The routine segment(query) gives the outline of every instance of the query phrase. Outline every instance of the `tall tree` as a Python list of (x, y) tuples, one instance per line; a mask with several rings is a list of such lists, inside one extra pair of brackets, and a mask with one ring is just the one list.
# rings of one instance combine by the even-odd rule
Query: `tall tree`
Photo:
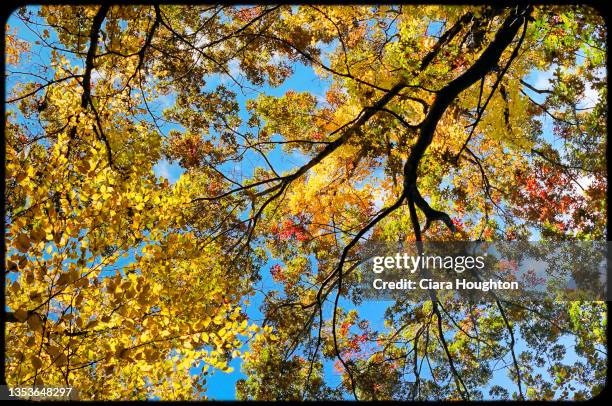
[[(6, 382), (13, 386), (36, 385), (75, 386), (85, 399), (190, 399), (206, 397), (206, 377), (216, 371), (231, 372), (230, 361), (239, 358), (245, 378), (237, 383), (236, 396), (246, 399), (478, 399), (482, 398), (583, 399), (598, 393), (606, 382), (605, 302), (465, 303), (440, 294), (427, 301), (398, 300), (386, 309), (384, 329), (374, 328), (353, 304), (360, 304), (358, 257), (363, 247), (370, 241), (479, 240), (601, 240), (605, 238), (606, 34), (603, 18), (592, 8), (572, 6), (465, 7), (461, 6), (104, 6), (25, 6), (14, 15), (31, 33), (29, 40), (7, 30), (6, 195)], [(329, 86), (323, 99), (312, 92), (290, 90), (273, 95), (303, 65)], [(162, 159), (178, 162), (184, 172), (175, 184), (155, 175), (154, 168)], [(262, 297), (262, 321), (247, 317), (252, 296)], [(551, 73), (547, 85), (530, 81), (534, 71)], [(332, 362), (341, 382), (335, 385), (324, 365)], [(253, 170), (236, 175), (234, 168), (254, 161)], [(281, 165), (280, 157), (298, 157), (298, 165)], [(262, 292), (256, 286), (270, 278), (275, 286)], [(499, 367), (508, 372), (508, 385), (497, 379)]]

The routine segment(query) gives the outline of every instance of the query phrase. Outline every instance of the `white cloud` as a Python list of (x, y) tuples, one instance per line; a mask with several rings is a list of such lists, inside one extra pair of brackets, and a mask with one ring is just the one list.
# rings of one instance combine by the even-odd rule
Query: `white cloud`
[[(554, 78), (554, 73), (558, 66), (553, 63), (548, 70), (544, 71), (533, 70), (527, 77), (526, 81), (538, 89), (547, 90), (551, 89), (550, 79)], [(593, 88), (592, 83), (586, 81), (584, 96), (576, 105), (578, 108), (585, 109), (592, 108), (597, 102), (599, 98), (599, 92)], [(528, 89), (524, 89), (533, 99), (539, 103), (543, 102), (545, 98), (545, 95), (534, 92)], [(594, 73), (599, 79), (603, 78), (607, 75), (607, 71), (604, 69), (599, 69)], [(575, 71), (575, 67), (566, 71), (571, 72)]]
[(580, 176), (576, 179), (576, 183), (578, 183), (579, 184), (581, 188), (586, 189), (592, 185), (596, 178), (592, 175), (586, 175), (584, 176)]
[[(585, 88), (584, 96), (578, 105), (579, 108), (592, 108), (598, 102), (599, 98), (599, 92), (592, 86), (591, 82), (587, 82)], [(607, 74), (606, 68), (602, 68), (595, 71), (595, 76), (601, 79), (605, 78)]]
[(535, 80), (534, 87), (538, 89), (547, 90), (545, 89), (550, 89), (550, 84), (549, 80), (553, 78), (554, 72), (556, 68), (555, 64), (550, 67), (547, 71), (536, 71), (535, 76)]
[(178, 164), (171, 162), (165, 159), (161, 159), (153, 168), (153, 170), (156, 176), (160, 176), (167, 179), (172, 185), (176, 182), (184, 171)]

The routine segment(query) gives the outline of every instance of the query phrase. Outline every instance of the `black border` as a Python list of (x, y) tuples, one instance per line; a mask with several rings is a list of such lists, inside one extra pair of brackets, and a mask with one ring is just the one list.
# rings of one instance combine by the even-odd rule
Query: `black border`
[[(349, 1), (345, 2), (324, 0), (318, 1), (277, 2), (271, 1), (223, 1), (219, 2), (191, 0), (185, 1), (129, 1), (128, 4), (206, 4), (217, 3), (234, 5), (249, 4), (322, 4), (337, 5), (364, 4), (453, 5), (483, 5), (503, 2), (506, 7), (519, 4), (548, 5), (578, 5), (591, 7), (601, 15), (605, 22), (606, 28), (606, 67), (607, 71), (606, 84), (609, 92), (609, 28), (607, 9), (604, 1), (586, 0), (582, 1), (562, 0), (541, 0), (533, 2), (510, 0), (500, 0), (484, 1), (480, 0), (464, 1), (451, 1), (447, 0), (431, 1)], [(36, 2), (8, 0), (1, 3), (5, 7), (0, 10), (0, 20), (3, 30), (2, 40), (0, 44), (0, 52), (2, 56), (0, 63), (0, 71), (4, 77), (0, 84), (0, 92), (2, 99), (0, 110), (2, 117), (2, 139), (0, 143), (1, 164), (0, 169), (0, 189), (2, 193), (2, 204), (0, 208), (0, 213), (2, 224), (0, 231), (3, 243), (0, 248), (0, 257), (5, 264), (6, 245), (4, 244), (5, 234), (5, 218), (6, 214), (5, 201), (6, 192), (5, 177), (5, 139), (4, 134), (6, 122), (4, 118), (6, 97), (4, 76), (5, 68), (5, 52), (6, 23), (12, 13), (22, 6), (51, 5), (73, 5), (118, 4), (126, 2), (68, 0), (64, 1), (48, 1)], [(537, 404), (566, 404), (579, 403), (586, 404), (603, 402), (607, 399), (612, 400), (609, 384), (612, 373), (610, 369), (610, 321), (612, 301), (607, 301), (607, 326), (606, 330), (608, 354), (607, 361), (607, 375), (606, 384), (599, 394), (585, 401), (535, 401), (505, 400), (461, 401), (451, 402), (455, 404), (482, 404), (518, 403)], [(0, 349), (0, 385), (6, 385), (5, 372), (5, 326), (6, 314), (4, 293), (6, 280), (5, 270), (3, 265), (0, 280), (0, 316), (1, 324)], [(607, 198), (606, 203), (607, 212), (606, 233), (606, 241), (612, 241), (609, 234), (612, 224), (608, 203), (610, 200), (610, 185), (608, 181), (606, 191)], [(443, 401), (375, 401), (374, 403), (399, 404), (429, 404), (448, 403)], [(215, 400), (203, 401), (160, 401), (164, 403), (186, 403), (197, 402), (229, 404), (239, 404), (248, 402)], [(364, 403), (364, 401), (347, 400), (345, 401), (325, 401), (331, 404)], [(612, 155), (612, 149), (607, 138), (606, 143), (606, 153), (608, 159)], [(611, 160), (607, 159), (607, 172), (609, 175), (612, 165)], [(608, 286), (612, 286), (612, 273), (608, 271)], [(124, 403), (141, 403), (149, 401), (112, 401)], [(25, 403), (42, 404), (33, 401), (19, 400), (18, 403)], [(274, 401), (279, 404), (294, 403), (289, 401)], [(56, 401), (52, 404), (71, 403), (67, 401)], [(260, 401), (249, 401), (253, 404), (264, 403)], [(79, 401), (90, 403), (97, 403), (97, 401)]]

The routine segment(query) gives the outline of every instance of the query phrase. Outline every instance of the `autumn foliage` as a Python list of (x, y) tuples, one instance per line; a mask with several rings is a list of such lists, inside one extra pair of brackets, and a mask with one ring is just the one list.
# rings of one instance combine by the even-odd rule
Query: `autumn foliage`
[[(587, 399), (604, 388), (607, 362), (605, 302), (459, 302), (442, 294), (429, 301), (363, 302), (357, 257), (367, 242), (409, 242), (429, 240), (604, 240), (606, 236), (606, 24), (594, 8), (574, 6), (329, 6), (43, 5), (15, 10), (5, 31), (6, 62), (5, 139), (5, 382), (11, 386), (74, 386), (82, 399), (204, 399), (229, 372), (240, 373), (235, 392), (223, 394), (225, 398), (283, 400)], [(159, 169), (171, 165), (179, 170), (171, 175)]]

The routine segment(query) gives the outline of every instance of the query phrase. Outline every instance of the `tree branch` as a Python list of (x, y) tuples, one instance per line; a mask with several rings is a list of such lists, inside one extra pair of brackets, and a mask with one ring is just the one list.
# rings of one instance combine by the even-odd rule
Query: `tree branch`
[(436, 127), (446, 110), (458, 95), (475, 83), (495, 67), (504, 50), (509, 46), (520, 28), (525, 22), (533, 7), (529, 6), (522, 8), (515, 8), (506, 19), (498, 31), (495, 37), (478, 59), (470, 68), (439, 91), (425, 119), (421, 124), (420, 135), (412, 149), (411, 153), (404, 166), (404, 189), (411, 192), (411, 196), (425, 215), (430, 214), (430, 220), (442, 220), (452, 230), (450, 218), (440, 212), (435, 211), (425, 204), (417, 189), (417, 170), (420, 162), (432, 141)]
[(99, 34), (103, 22), (110, 7), (109, 5), (105, 4), (100, 7), (93, 19), (89, 38), (90, 44), (85, 63), (85, 69), (82, 82), (83, 92), (81, 99), (81, 107), (85, 109), (90, 101), (91, 89), (91, 74), (94, 67), (94, 59), (96, 54)]

